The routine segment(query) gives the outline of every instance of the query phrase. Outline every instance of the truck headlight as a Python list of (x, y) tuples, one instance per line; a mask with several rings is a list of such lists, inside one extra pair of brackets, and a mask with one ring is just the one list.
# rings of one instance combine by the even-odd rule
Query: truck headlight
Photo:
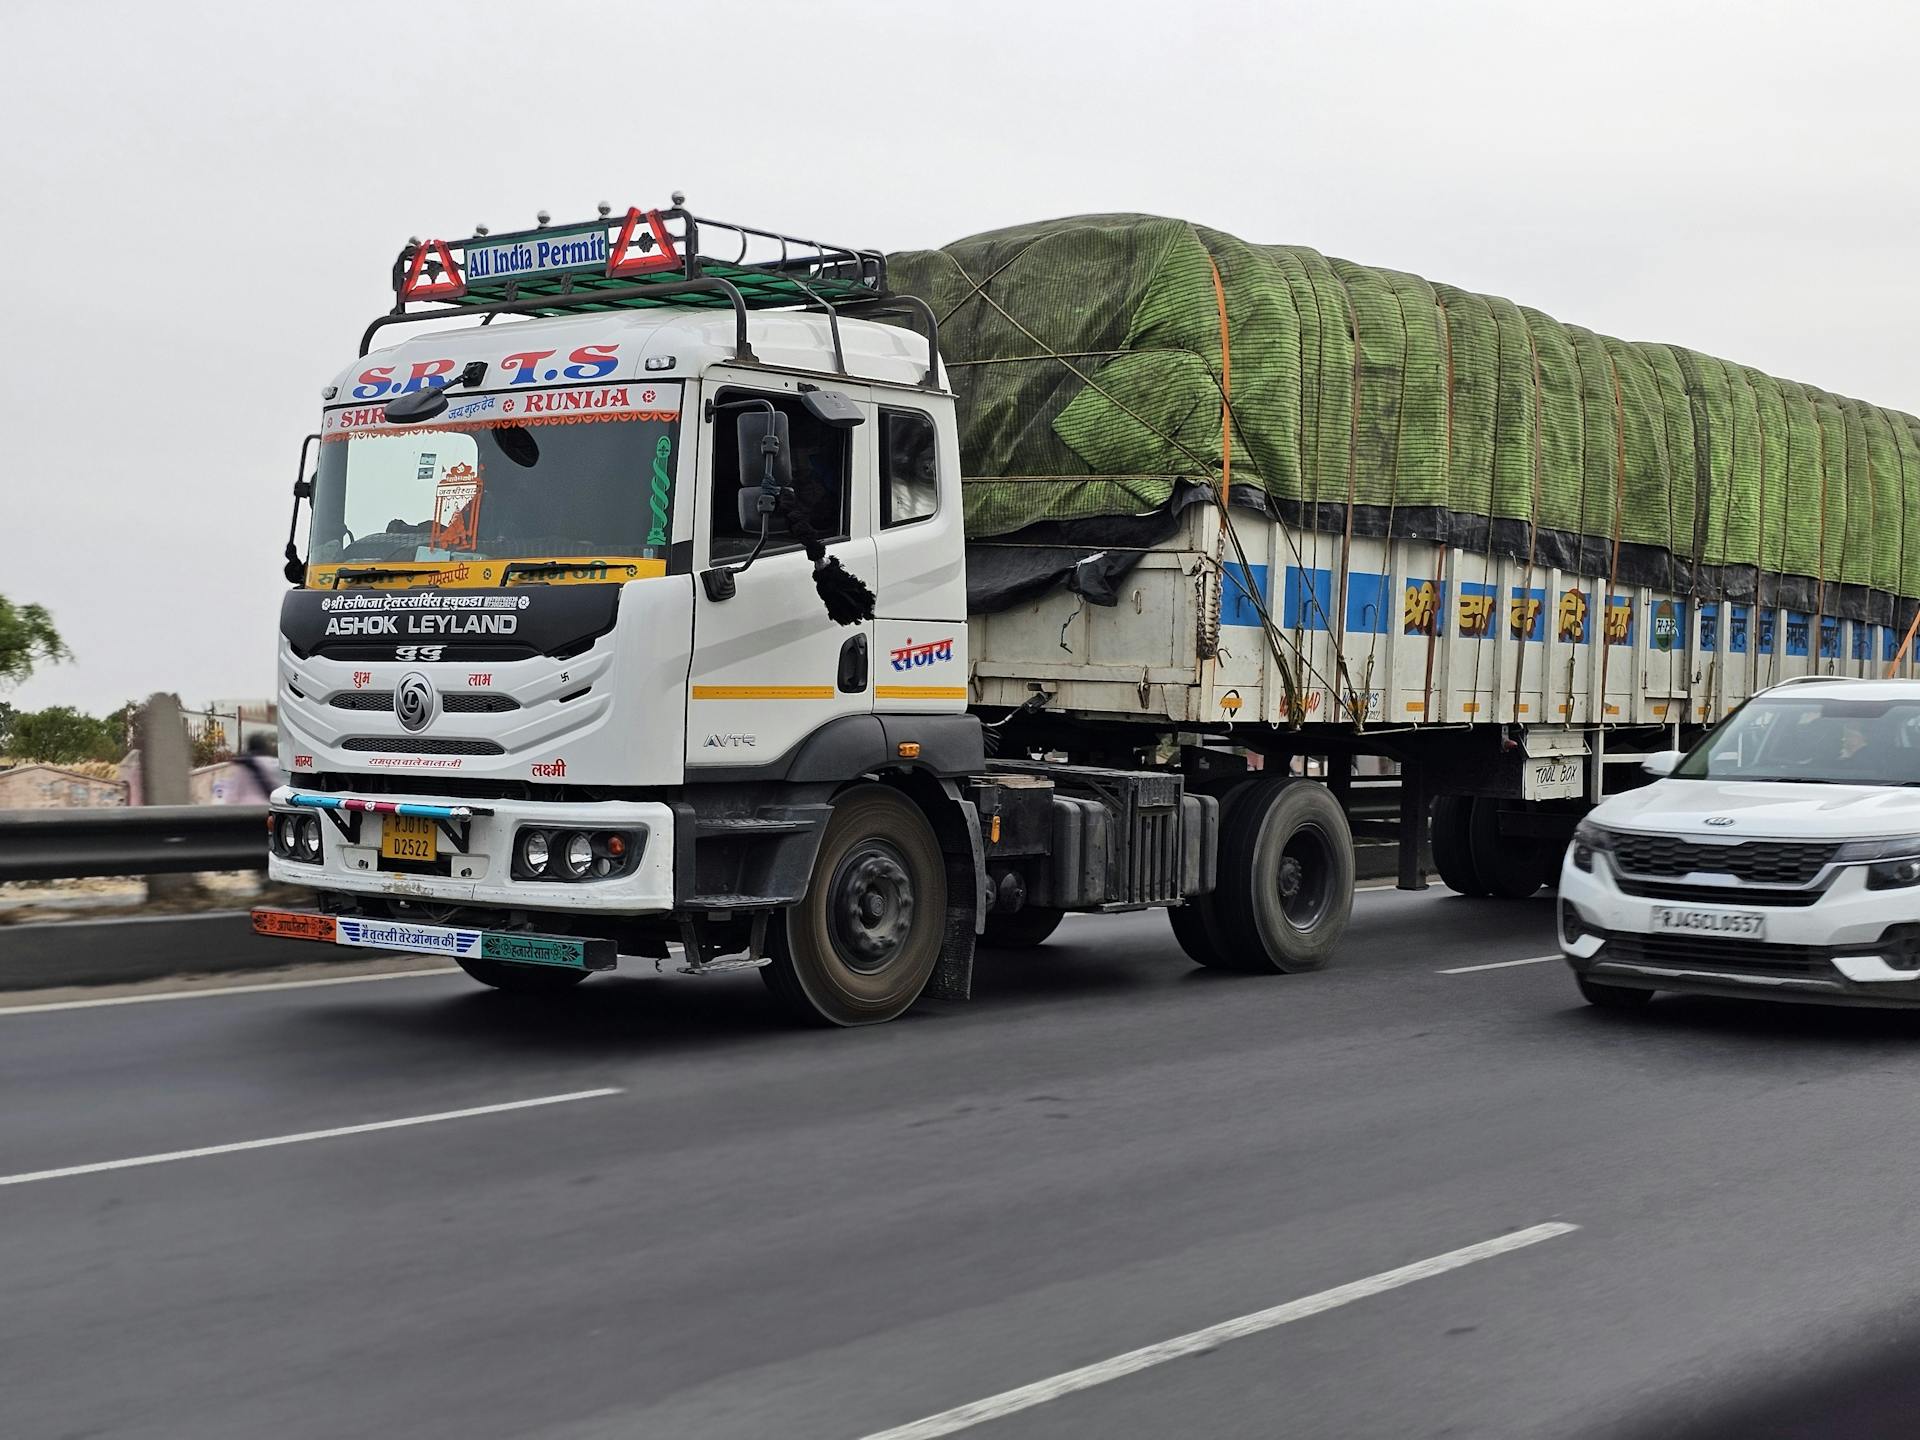
[(567, 837), (563, 857), (567, 872), (574, 878), (584, 877), (591, 870), (595, 857), (592, 843), (586, 834), (577, 832)]
[(300, 820), (299, 835), (299, 854), (308, 861), (318, 861), (321, 854), (321, 835), (320, 820), (318, 816), (301, 816)]
[(519, 840), (519, 857), (522, 871), (530, 875), (538, 875), (545, 872), (551, 857), (550, 843), (546, 832), (538, 830), (526, 830), (521, 832)]

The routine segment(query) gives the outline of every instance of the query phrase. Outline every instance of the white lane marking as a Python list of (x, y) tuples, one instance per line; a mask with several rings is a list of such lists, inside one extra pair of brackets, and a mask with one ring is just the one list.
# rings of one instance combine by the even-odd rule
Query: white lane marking
[(602, 1088), (523, 1100), (266, 1138), (4, 1176), (0, 1176), (1, 1187), (221, 1155), (484, 1116), (616, 1095), (624, 1092), (618, 1088)]
[(462, 973), (458, 966), (449, 966), (400, 971), (288, 981), (199, 988), (92, 999), (6, 1006), (0, 1006), (0, 1016), (139, 1004), (241, 994), (250, 994), (406, 979)]
[(867, 1435), (863, 1440), (932, 1440), (1171, 1361), (1425, 1279), (1576, 1231), (1578, 1225), (1551, 1221), (1433, 1257), (1136, 1350), (888, 1430)]
[(1442, 969), (1435, 972), (1445, 975), (1453, 975), (1539, 964), (1563, 959), (1562, 955), (1557, 952), (1552, 954), (1505, 961)]

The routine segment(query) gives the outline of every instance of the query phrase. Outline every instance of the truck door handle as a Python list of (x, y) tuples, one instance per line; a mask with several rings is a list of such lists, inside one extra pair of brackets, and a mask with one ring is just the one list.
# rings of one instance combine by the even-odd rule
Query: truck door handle
[(856, 634), (844, 643), (840, 653), (837, 684), (840, 692), (850, 694), (864, 692), (868, 687), (869, 664), (869, 649), (867, 637), (863, 634)]

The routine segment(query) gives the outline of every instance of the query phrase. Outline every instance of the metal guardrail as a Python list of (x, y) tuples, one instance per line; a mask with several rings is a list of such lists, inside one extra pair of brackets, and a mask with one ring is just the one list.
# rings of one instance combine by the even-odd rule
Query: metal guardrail
[(0, 881), (162, 874), (265, 869), (267, 864), (266, 805), (190, 805), (87, 809), (50, 809), (0, 810)]
[[(11, 881), (266, 869), (266, 806), (203, 805), (199, 806), (0, 810), (0, 882)], [(1350, 815), (1357, 840), (1390, 841), (1396, 833), (1400, 781), (1396, 778), (1354, 780)]]

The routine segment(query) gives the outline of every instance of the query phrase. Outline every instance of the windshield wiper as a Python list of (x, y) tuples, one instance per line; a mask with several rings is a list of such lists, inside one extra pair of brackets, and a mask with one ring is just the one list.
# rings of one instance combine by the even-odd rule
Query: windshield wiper
[(598, 569), (604, 572), (611, 570), (611, 562), (596, 559), (569, 561), (513, 561), (504, 567), (499, 582), (502, 587), (507, 585), (511, 577), (517, 574), (531, 576), (566, 574), (574, 571)]
[(332, 588), (338, 589), (343, 580), (366, 581), (395, 578), (403, 578), (432, 572), (409, 568), (405, 569), (393, 567), (364, 567), (360, 568), (342, 568), (336, 571), (333, 577)]

